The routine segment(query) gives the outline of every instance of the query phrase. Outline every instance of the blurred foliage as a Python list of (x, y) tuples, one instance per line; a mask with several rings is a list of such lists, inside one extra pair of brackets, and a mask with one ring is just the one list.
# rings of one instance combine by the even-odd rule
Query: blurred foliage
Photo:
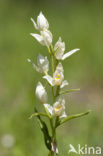
[[(41, 133), (36, 119), (28, 120), (28, 117), (32, 114), (35, 104), (40, 110), (43, 107), (38, 102), (34, 95), (36, 84), (40, 78), (40, 74), (35, 72), (32, 67), (27, 61), (27, 58), (31, 58), (35, 63), (38, 53), (43, 53), (43, 55), (47, 55), (47, 49), (38, 44), (30, 35), (30, 32), (36, 32), (30, 20), (31, 17), (36, 18), (41, 10), (47, 18), (50, 24), (50, 29), (53, 34), (53, 43), (55, 43), (60, 35), (66, 43), (66, 51), (76, 48), (82, 49), (63, 63), (65, 70), (65, 77), (70, 83), (69, 88), (81, 88), (80, 92), (69, 95), (66, 95), (67, 103), (66, 105), (68, 114), (78, 113), (90, 109), (94, 110), (90, 115), (80, 119), (71, 121), (58, 129), (58, 137), (59, 149), (61, 153), (61, 156), (68, 155), (69, 145), (70, 143), (76, 146), (78, 143), (82, 145), (87, 144), (91, 146), (103, 146), (103, 137), (102, 133), (103, 129), (102, 118), (103, 98), (102, 100), (103, 90), (103, 38), (103, 1), (101, 0), (52, 0), (29, 0), (31, 1), (23, 0), (1, 0), (0, 3), (0, 117), (0, 156), (41, 156), (45, 156), (48, 152), (45, 147), (42, 134)], [(10, 134), (15, 138), (15, 144), (10, 148), (5, 148), (1, 143), (2, 136), (6, 134)]]

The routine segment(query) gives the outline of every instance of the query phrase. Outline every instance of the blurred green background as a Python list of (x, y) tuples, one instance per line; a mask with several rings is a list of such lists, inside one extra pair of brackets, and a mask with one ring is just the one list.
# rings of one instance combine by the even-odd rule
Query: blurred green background
[[(60, 35), (66, 44), (66, 52), (74, 48), (80, 48), (80, 51), (63, 62), (65, 70), (65, 77), (69, 82), (69, 88), (81, 88), (81, 91), (67, 95), (66, 96), (67, 101), (66, 106), (66, 112), (69, 114), (73, 114), (83, 112), (91, 108), (92, 112), (88, 116), (70, 121), (70, 122), (57, 129), (58, 147), (59, 145), (60, 156), (68, 156), (69, 144), (73, 144), (76, 148), (78, 144), (92, 146), (103, 146), (103, 117), (102, 113), (103, 107), (103, 39), (103, 0), (38, 0), (0, 0), (0, 156), (46, 156), (48, 152), (44, 144), (43, 137), (36, 119), (28, 120), (28, 117), (32, 114), (35, 105), (41, 109), (41, 105), (34, 95), (37, 82), (41, 80), (39, 72), (38, 74), (27, 61), (27, 58), (31, 58), (35, 63), (38, 53), (41, 53), (48, 56), (46, 47), (42, 47), (34, 38), (30, 36), (30, 32), (36, 32), (30, 20), (31, 16), (35, 19), (41, 10), (49, 21), (50, 29), (53, 34), (53, 43), (54, 45)], [(11, 138), (11, 146), (7, 148), (5, 141), (10, 142)], [(9, 134), (9, 139), (7, 139)]]

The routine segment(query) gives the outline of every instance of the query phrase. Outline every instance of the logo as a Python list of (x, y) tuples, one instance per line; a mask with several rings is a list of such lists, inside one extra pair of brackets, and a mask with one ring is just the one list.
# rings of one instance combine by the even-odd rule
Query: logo
[(85, 154), (89, 154), (87, 155), (94, 154), (98, 155), (102, 153), (102, 151), (101, 147), (88, 147), (87, 145), (83, 146), (82, 146), (79, 144), (78, 143), (76, 150), (75, 147), (71, 144), (70, 143), (69, 148), (68, 155), (70, 153), (83, 154), (81, 155)]

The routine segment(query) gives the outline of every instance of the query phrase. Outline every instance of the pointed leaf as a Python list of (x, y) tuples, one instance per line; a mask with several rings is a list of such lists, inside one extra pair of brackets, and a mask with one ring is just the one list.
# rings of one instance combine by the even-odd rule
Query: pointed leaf
[(28, 118), (31, 119), (34, 117), (39, 116), (37, 115), (48, 117), (48, 115), (44, 113), (40, 112), (41, 113), (34, 113)]
[[(47, 126), (43, 120), (41, 118), (39, 114), (37, 116), (42, 133), (43, 132), (45, 144), (48, 149), (51, 150), (51, 142), (52, 140), (50, 135), (49, 134)], [(37, 109), (35, 107), (35, 112), (38, 113)]]
[(60, 125), (72, 119), (84, 116), (90, 113), (92, 111), (88, 110), (87, 112), (82, 113), (70, 116), (69, 116), (65, 118), (60, 121)]
[(58, 94), (60, 95), (73, 92), (78, 91), (80, 91), (80, 88), (76, 89), (72, 89), (64, 91), (62, 91)]

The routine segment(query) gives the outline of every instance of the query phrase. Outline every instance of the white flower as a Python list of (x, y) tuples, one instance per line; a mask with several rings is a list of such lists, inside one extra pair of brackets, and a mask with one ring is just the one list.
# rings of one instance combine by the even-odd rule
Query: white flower
[(48, 29), (49, 28), (49, 24), (47, 20), (42, 13), (41, 11), (39, 15), (37, 18), (37, 25), (36, 23), (33, 19), (32, 17), (31, 20), (32, 21), (34, 26), (37, 30), (41, 31), (45, 29)]
[[(64, 70), (63, 70), (63, 67), (61, 63), (58, 64), (54, 73), (53, 73), (53, 77), (51, 77), (50, 75), (43, 76), (44, 79), (46, 79), (49, 82), (51, 86), (52, 85), (52, 86), (60, 86), (60, 88), (63, 88), (64, 86), (68, 85), (68, 82), (66, 80), (64, 80)], [(64, 80), (64, 81), (63, 81)]]
[(53, 106), (52, 106), (49, 104), (44, 104), (45, 107), (50, 114), (50, 115), (54, 116), (53, 115), (57, 116), (61, 118), (63, 118), (67, 117), (66, 113), (65, 112), (65, 99), (63, 98), (59, 98), (58, 101), (53, 104)]
[(52, 33), (48, 30), (49, 26), (49, 24), (47, 20), (42, 13), (41, 11), (39, 15), (37, 18), (37, 25), (35, 21), (31, 18), (31, 20), (33, 23), (35, 28), (40, 31), (40, 36), (39, 34), (31, 33), (32, 36), (42, 45), (49, 47), (51, 45), (52, 41)]
[(64, 79), (64, 75), (63, 72), (57, 69), (56, 70), (53, 75), (53, 81), (54, 85), (59, 86), (57, 85), (61, 85)]
[(31, 33), (31, 34), (41, 45), (49, 47), (51, 45), (52, 41), (52, 33), (48, 30), (43, 30), (45, 31), (40, 31), (40, 34), (42, 35)]
[(37, 97), (42, 103), (46, 103), (47, 101), (47, 93), (45, 89), (41, 83), (39, 82), (38, 82), (35, 93)]
[(62, 41), (60, 36), (59, 39), (55, 45), (54, 47), (55, 55), (56, 59), (61, 60), (65, 50), (65, 43), (63, 42)]
[(60, 116), (60, 118), (65, 117), (67, 116), (65, 112), (65, 102), (64, 98), (59, 98), (59, 100), (58, 101), (54, 103), (53, 108), (54, 112), (53, 112), (56, 116)]
[(79, 50), (81, 50), (77, 48), (68, 52), (65, 54), (64, 55), (65, 48), (65, 44), (63, 41), (62, 43), (61, 36), (57, 42), (54, 47), (55, 55), (56, 59), (59, 60), (65, 60), (65, 59), (73, 54)]
[(37, 66), (29, 59), (28, 58), (28, 62), (30, 62), (33, 66), (35, 70), (41, 73), (45, 73), (46, 74), (48, 72), (49, 68), (49, 62), (46, 56), (45, 58), (43, 55), (39, 54), (37, 58)]

